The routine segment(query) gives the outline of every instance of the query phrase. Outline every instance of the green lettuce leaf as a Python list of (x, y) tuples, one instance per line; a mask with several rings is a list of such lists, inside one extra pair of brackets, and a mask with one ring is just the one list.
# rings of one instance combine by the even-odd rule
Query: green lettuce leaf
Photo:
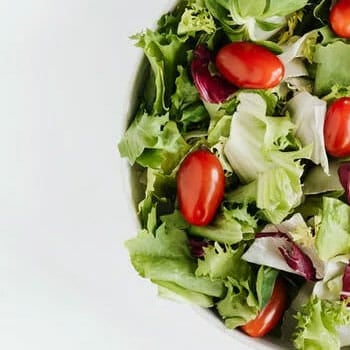
[(194, 129), (207, 132), (209, 121), (209, 116), (196, 88), (191, 80), (187, 71), (184, 67), (180, 66), (178, 68), (179, 74), (175, 82), (176, 89), (171, 98), (171, 105), (170, 114), (174, 120), (175, 120), (181, 125), (184, 132), (190, 131)]
[(214, 280), (219, 279), (223, 280), (230, 276), (234, 278), (242, 278), (240, 277), (248, 278), (251, 272), (251, 269), (249, 264), (241, 260), (242, 253), (244, 249), (243, 245), (236, 249), (232, 249), (228, 244), (223, 248), (219, 243), (215, 242), (214, 244), (204, 248), (204, 255), (203, 259), (198, 261), (198, 267), (196, 271), (196, 276), (207, 276)]
[(320, 44), (317, 45), (314, 56), (314, 61), (316, 64), (315, 83), (314, 90), (315, 94), (319, 96), (325, 95), (330, 93), (334, 85), (343, 86), (350, 86), (350, 62), (348, 58), (350, 54), (350, 45), (340, 41), (335, 42), (324, 46)]
[(338, 169), (341, 163), (332, 159), (329, 163), (329, 169), (328, 174), (325, 173), (323, 168), (319, 166), (317, 167), (312, 167), (306, 174), (304, 179), (304, 183), (303, 190), (305, 195), (312, 195), (319, 194), (336, 191), (344, 194), (344, 189), (340, 182), (338, 174)]
[(320, 258), (326, 261), (336, 256), (350, 253), (350, 206), (339, 200), (339, 199), (327, 197), (323, 197), (323, 204), (322, 219), (319, 230), (316, 236), (316, 245)]
[(161, 297), (176, 301), (187, 302), (206, 308), (214, 306), (212, 297), (206, 295), (195, 291), (184, 288), (175, 283), (163, 281), (155, 280), (153, 282), (158, 285), (158, 295)]
[(232, 203), (243, 203), (246, 205), (254, 205), (257, 209), (255, 215), (265, 221), (277, 224), (281, 223), (288, 215), (292, 213), (294, 209), (299, 207), (303, 198), (302, 188), (299, 175), (280, 167), (272, 168), (258, 175), (258, 178), (250, 183), (240, 187), (226, 195), (226, 201)]
[(166, 175), (162, 172), (151, 168), (147, 168), (146, 175), (146, 186), (144, 192), (140, 193), (135, 193), (136, 196), (144, 196), (138, 205), (138, 214), (141, 222), (141, 226), (147, 228), (149, 232), (155, 233), (156, 224), (158, 226), (158, 218), (154, 217), (156, 208), (157, 210), (156, 215), (161, 215), (165, 212), (172, 212), (174, 209), (174, 205), (176, 194), (176, 183), (174, 175)]
[(345, 269), (349, 262), (349, 256), (338, 256), (328, 261), (325, 267), (325, 272), (324, 277), (321, 281), (316, 282), (313, 288), (312, 294), (320, 298), (332, 301), (336, 301), (340, 299), (340, 296), (343, 289), (343, 277)]
[(251, 286), (253, 283), (250, 277), (245, 277), (243, 276), (237, 279), (229, 276), (225, 282), (227, 290), (226, 296), (218, 302), (216, 306), (220, 316), (224, 319), (226, 327), (232, 329), (243, 325), (255, 318), (259, 311), (258, 303), (254, 292)]
[(213, 34), (216, 30), (216, 26), (212, 15), (204, 5), (203, 1), (199, 1), (197, 0), (184, 10), (180, 21), (178, 25), (177, 32), (178, 35), (182, 35), (186, 34), (194, 36), (198, 32), (204, 32), (208, 34)]
[(144, 97), (148, 111), (154, 114), (162, 114), (168, 110), (171, 96), (175, 88), (174, 84), (177, 74), (177, 66), (186, 64), (186, 52), (188, 49), (186, 42), (187, 38), (179, 36), (171, 32), (150, 31), (149, 29), (144, 32), (133, 37), (136, 41), (136, 45), (142, 48), (149, 63), (151, 69), (149, 77), (144, 90), (146, 94)]
[(261, 215), (266, 221), (277, 224), (281, 222), (286, 216), (292, 212), (292, 209), (296, 208), (301, 202), (303, 194), (299, 176), (292, 173), (288, 173), (284, 168), (276, 168), (274, 169), (270, 169), (259, 175), (257, 181), (257, 188), (256, 205), (260, 210)]
[(308, 303), (304, 304), (296, 315), (297, 323), (297, 328), (293, 335), (295, 348), (302, 350), (316, 349), (321, 350), (340, 350), (340, 342), (337, 327), (350, 324), (350, 311), (346, 306), (346, 302), (322, 300), (317, 297), (312, 297)]
[(302, 8), (306, 5), (307, 0), (287, 1), (274, 0), (270, 1), (264, 0), (249, 1), (241, 0), (205, 0), (205, 3), (212, 15), (219, 21), (227, 35), (232, 41), (237, 40), (264, 40), (268, 39), (287, 24), (287, 16)]
[(213, 222), (206, 226), (190, 226), (189, 233), (193, 235), (198, 236), (222, 243), (230, 244), (234, 244), (244, 240), (251, 239), (257, 226), (257, 220), (252, 215), (248, 213), (247, 205), (239, 206), (236, 205), (234, 209), (228, 209), (224, 207), (221, 210), (216, 216)]
[(258, 271), (256, 286), (258, 300), (259, 308), (262, 309), (265, 307), (270, 300), (275, 284), (276, 279), (279, 273), (279, 271), (273, 268), (261, 265)]
[(213, 246), (209, 246), (204, 249), (205, 254), (203, 260), (198, 261), (198, 268), (196, 272), (196, 276), (208, 277), (212, 280), (223, 280), (226, 288), (226, 294), (216, 305), (218, 312), (225, 321), (225, 325), (229, 328), (234, 328), (244, 324), (255, 317), (259, 310), (258, 303), (255, 294), (255, 272), (250, 264), (242, 260), (241, 257), (245, 249), (244, 244), (235, 249), (228, 245), (221, 247), (217, 242)]
[(145, 167), (150, 167), (156, 169), (161, 169), (168, 174), (174, 169), (185, 154), (189, 151), (190, 147), (185, 141), (179, 131), (175, 122), (169, 120), (169, 115), (167, 114), (160, 116), (149, 115), (145, 112), (138, 114), (130, 126), (125, 133), (118, 145), (120, 156), (128, 158), (131, 165), (136, 162)]
[(221, 297), (224, 292), (223, 282), (219, 280), (212, 281), (209, 277), (200, 277), (195, 274), (197, 266), (196, 260), (191, 256), (187, 236), (184, 231), (177, 228), (169, 224), (163, 223), (156, 231), (155, 235), (145, 230), (141, 230), (137, 237), (131, 239), (126, 242), (126, 247), (128, 248), (132, 264), (136, 270), (142, 277), (150, 279), (164, 287), (166, 286), (163, 282), (169, 283), (166, 288), (175, 289), (170, 287), (172, 283), (180, 287), (180, 290), (186, 289), (192, 292), (203, 294), (210, 297)]
[(302, 158), (310, 158), (311, 147), (300, 148), (300, 143), (294, 134), (295, 130), (295, 126), (288, 117), (270, 117), (266, 116), (266, 102), (259, 94), (253, 93), (240, 93), (238, 96), (240, 103), (232, 119), (230, 134), (225, 147), (225, 153), (233, 169), (243, 183), (247, 183), (257, 179), (258, 175), (269, 169), (277, 166), (282, 167), (291, 172), (301, 176), (303, 169), (298, 160)]

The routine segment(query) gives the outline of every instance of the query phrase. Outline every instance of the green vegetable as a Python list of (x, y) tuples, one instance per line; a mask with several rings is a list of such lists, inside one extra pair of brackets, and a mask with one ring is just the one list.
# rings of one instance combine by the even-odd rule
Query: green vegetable
[(266, 40), (287, 24), (287, 16), (291, 14), (305, 6), (307, 2), (306, 0), (288, 1), (272, 0), (274, 1), (258, 0), (254, 1), (236, 0), (225, 1), (223, 0), (205, 0), (205, 3), (211, 13), (220, 23), (224, 30), (231, 40)]
[(296, 317), (298, 322), (296, 330), (294, 334), (294, 344), (296, 349), (305, 350), (317, 349), (320, 350), (340, 350), (340, 342), (337, 327), (350, 324), (350, 311), (346, 306), (346, 302), (331, 302), (326, 300), (322, 300), (316, 297), (312, 297), (309, 302), (302, 306), (301, 310), (297, 313)]
[(257, 293), (259, 308), (262, 309), (266, 306), (270, 299), (273, 291), (276, 279), (279, 273), (279, 271), (270, 267), (267, 267), (262, 265), (259, 269), (257, 276), (257, 281), (256, 285)]
[(323, 207), (321, 224), (316, 236), (316, 245), (320, 258), (324, 260), (328, 260), (339, 255), (350, 253), (350, 206), (335, 198), (323, 197)]
[[(197, 276), (196, 273), (197, 265), (195, 260), (190, 254), (188, 242), (185, 232), (175, 227), (168, 223), (163, 223), (156, 231), (155, 237), (152, 233), (145, 230), (141, 230), (137, 237), (126, 242), (127, 247), (134, 267), (142, 277), (149, 278), (155, 283), (170, 289), (173, 284), (180, 287), (183, 292), (185, 289), (189, 291), (189, 296), (193, 292), (199, 297), (198, 293), (203, 294), (206, 300), (210, 297), (218, 297), (222, 296), (225, 290), (222, 280), (214, 281), (207, 277)], [(181, 292), (183, 296), (187, 293)], [(165, 282), (172, 284), (163, 284)]]
[(232, 120), (230, 135), (227, 141), (225, 149), (225, 153), (233, 169), (240, 178), (242, 182), (247, 183), (257, 179), (258, 175), (269, 169), (279, 166), (284, 168), (297, 176), (301, 176), (303, 170), (300, 164), (297, 160), (303, 158), (309, 158), (311, 150), (307, 147), (301, 148), (294, 134), (295, 125), (291, 121), (289, 117), (272, 117), (266, 116), (266, 102), (261, 96), (255, 93), (240, 93), (238, 97), (240, 102), (236, 112)]
[(203, 226), (191, 226), (188, 231), (193, 235), (202, 237), (222, 243), (231, 244), (237, 243), (252, 238), (257, 227), (257, 221), (247, 210), (247, 204), (240, 207), (238, 206), (234, 209), (223, 208), (210, 225), (202, 227)]
[(343, 86), (350, 86), (350, 63), (348, 59), (350, 52), (350, 45), (342, 42), (343, 41), (338, 41), (324, 46), (320, 44), (316, 46), (316, 50), (314, 56), (314, 61), (317, 65), (315, 76), (315, 88), (314, 88), (316, 95), (321, 96), (330, 93), (334, 85)]
[(226, 288), (226, 295), (216, 305), (218, 312), (225, 321), (227, 328), (233, 328), (242, 325), (254, 318), (259, 310), (258, 303), (255, 294), (254, 286), (255, 282), (255, 274), (250, 264), (241, 260), (241, 257), (244, 250), (244, 245), (235, 250), (226, 245), (224, 250), (217, 244), (213, 247), (209, 247), (205, 249), (205, 253), (204, 260), (199, 262), (199, 266), (197, 271), (197, 275), (204, 276), (208, 276), (213, 280), (219, 279), (223, 280)]
[(201, 31), (205, 32), (208, 34), (213, 34), (216, 30), (216, 26), (213, 18), (211, 14), (201, 1), (195, 1), (191, 6), (185, 9), (181, 17), (178, 27), (177, 31), (178, 35), (188, 34), (193, 36), (196, 32)]

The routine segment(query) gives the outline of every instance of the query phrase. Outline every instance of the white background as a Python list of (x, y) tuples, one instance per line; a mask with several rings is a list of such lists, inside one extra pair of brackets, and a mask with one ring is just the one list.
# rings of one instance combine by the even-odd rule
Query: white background
[(148, 26), (152, 26), (159, 15), (172, 1), (69, 0), (0, 0), (0, 235), (0, 348), (6, 350), (63, 349), (67, 350), (202, 349), (246, 349), (241, 345), (237, 345), (234, 339), (210, 324), (188, 306), (163, 300), (157, 297), (156, 290), (149, 282), (138, 277), (131, 267), (123, 242), (134, 235), (133, 216), (126, 189), (129, 183), (121, 177), (121, 168), (126, 164), (119, 159), (116, 145), (124, 127), (131, 81), (140, 54), (128, 37)]

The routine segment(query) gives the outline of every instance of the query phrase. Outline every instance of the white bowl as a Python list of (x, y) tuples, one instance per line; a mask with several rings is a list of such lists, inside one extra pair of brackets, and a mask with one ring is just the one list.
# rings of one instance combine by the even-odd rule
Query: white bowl
[[(194, 314), (189, 316), (195, 320), (198, 315), (205, 321), (206, 328), (202, 330), (203, 336), (213, 330), (219, 330), (219, 333), (222, 337), (224, 342), (231, 345), (230, 349), (238, 349), (242, 350), (249, 349), (266, 350), (270, 349), (281, 350), (289, 348), (279, 339), (269, 336), (262, 338), (252, 338), (237, 330), (232, 330), (225, 327), (223, 321), (216, 316), (213, 312), (207, 309), (194, 306), (188, 305), (188, 309)], [(125, 192), (129, 207), (133, 214), (132, 217), (133, 222), (129, 225), (135, 229), (135, 235), (140, 226), (136, 215), (137, 205), (140, 199), (140, 194), (137, 190), (139, 187), (137, 174), (134, 173), (125, 160), (123, 163), (122, 170), (125, 186)], [(129, 96), (130, 97), (127, 101), (125, 112), (124, 131), (132, 119), (135, 111), (138, 93), (140, 89), (140, 85), (143, 80), (143, 73), (145, 61), (141, 48), (137, 54), (138, 65), (130, 77)], [(163, 1), (159, 1), (159, 10), (151, 14), (147, 26), (149, 28), (155, 28), (159, 15), (164, 13), (172, 8), (178, 1), (167, 1), (167, 4)], [(203, 350), (208, 348), (202, 342), (199, 348)], [(217, 343), (219, 349), (226, 349), (226, 347), (220, 347), (220, 338)], [(169, 303), (176, 303), (172, 301), (166, 301)], [(134, 44), (130, 40), (130, 45)], [(145, 12), (146, 16), (149, 13)], [(144, 28), (140, 28), (142, 31)]]

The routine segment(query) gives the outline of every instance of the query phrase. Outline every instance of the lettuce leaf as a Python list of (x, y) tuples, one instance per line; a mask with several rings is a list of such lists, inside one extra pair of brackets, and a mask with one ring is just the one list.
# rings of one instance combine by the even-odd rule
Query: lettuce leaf
[(190, 131), (194, 129), (199, 130), (204, 130), (207, 132), (209, 121), (209, 116), (196, 88), (191, 80), (187, 71), (183, 66), (179, 66), (178, 69), (179, 74), (175, 82), (176, 89), (174, 93), (171, 97), (171, 105), (170, 114), (173, 120), (175, 120), (181, 125), (184, 132)]
[(313, 145), (313, 149), (311, 159), (316, 165), (320, 164), (327, 175), (329, 171), (328, 159), (325, 147), (323, 133), (324, 123), (327, 106), (326, 102), (307, 92), (301, 92), (288, 101), (287, 106), (292, 120), (296, 126), (296, 134), (304, 146), (311, 144)]
[(148, 111), (153, 114), (162, 114), (168, 110), (171, 96), (174, 90), (174, 84), (177, 74), (177, 66), (186, 64), (186, 52), (188, 48), (186, 43), (187, 37), (180, 37), (170, 31), (168, 32), (152, 31), (148, 28), (146, 31), (132, 37), (136, 42), (136, 46), (142, 48), (151, 68), (150, 75), (146, 83), (144, 97)]
[(280, 168), (270, 169), (259, 175), (257, 181), (257, 190), (256, 205), (260, 210), (260, 214), (266, 221), (277, 224), (281, 222), (289, 213), (301, 203), (303, 193), (300, 180), (298, 174), (288, 173), (285, 169), (278, 167)]
[(236, 250), (228, 245), (223, 248), (218, 243), (205, 249), (205, 255), (203, 260), (199, 262), (198, 268), (196, 272), (197, 276), (207, 276), (214, 280), (218, 279), (223, 280), (226, 288), (226, 294), (221, 300), (217, 302), (216, 307), (220, 315), (225, 321), (225, 325), (229, 328), (235, 328), (246, 323), (255, 317), (259, 310), (257, 299), (255, 295), (255, 272), (249, 264), (241, 259), (242, 254), (244, 250), (244, 245), (240, 245)]
[[(208, 297), (221, 297), (224, 292), (224, 286), (222, 280), (212, 280), (208, 277), (204, 276), (196, 276), (195, 272), (197, 267), (196, 260), (191, 256), (187, 236), (184, 231), (173, 226), (169, 223), (163, 223), (156, 231), (155, 235), (145, 230), (141, 230), (136, 238), (131, 239), (126, 242), (126, 247), (128, 248), (132, 264), (136, 270), (142, 277), (150, 279), (155, 283), (172, 290), (171, 285), (179, 286), (181, 290), (185, 289), (198, 296), (198, 293)], [(181, 292), (183, 296), (187, 293)]]
[(339, 301), (343, 287), (343, 281), (342, 281), (345, 269), (348, 264), (349, 260), (349, 256), (338, 256), (328, 261), (325, 267), (325, 271), (324, 278), (316, 283), (313, 288), (312, 294), (322, 299), (334, 301)]
[(211, 14), (201, 1), (197, 0), (184, 10), (177, 28), (177, 34), (182, 35), (186, 34), (194, 36), (198, 32), (202, 31), (208, 34), (213, 34), (216, 30), (216, 26), (213, 18)]
[(338, 199), (327, 197), (323, 197), (323, 207), (321, 224), (316, 236), (316, 245), (320, 258), (326, 261), (336, 256), (350, 253), (350, 206), (346, 204)]
[(203, 259), (198, 261), (198, 267), (196, 271), (196, 276), (207, 276), (211, 278), (211, 280), (221, 279), (223, 280), (230, 276), (231, 277), (239, 278), (241, 277), (248, 278), (252, 271), (248, 263), (242, 261), (241, 258), (244, 247), (242, 244), (238, 249), (233, 249), (228, 245), (222, 246), (216, 242), (214, 244), (204, 248), (204, 254)]
[(333, 302), (326, 300), (322, 300), (317, 297), (313, 296), (308, 303), (304, 304), (296, 315), (297, 321), (297, 328), (293, 335), (295, 348), (299, 350), (315, 349), (324, 350), (340, 350), (340, 341), (337, 327), (350, 324), (350, 311), (346, 306), (346, 302)]
[(279, 273), (279, 271), (270, 267), (262, 265), (258, 270), (256, 286), (258, 300), (259, 308), (262, 309), (265, 307), (270, 300), (274, 287), (276, 279)]
[(341, 163), (339, 161), (331, 160), (329, 163), (328, 170), (329, 168), (328, 175), (321, 166), (311, 168), (306, 174), (304, 180), (304, 185), (303, 190), (305, 195), (312, 195), (325, 193), (335, 191), (342, 193), (345, 191), (339, 179), (338, 172), (339, 167)]
[(242, 92), (238, 96), (240, 103), (232, 119), (231, 125), (230, 134), (225, 147), (225, 153), (233, 169), (243, 183), (247, 183), (257, 179), (258, 175), (271, 168), (282, 167), (288, 171), (300, 177), (304, 169), (297, 160), (303, 158), (309, 158), (311, 150), (310, 146), (302, 148), (299, 141), (294, 134), (295, 126), (288, 117), (270, 117), (266, 116), (266, 110), (267, 106), (265, 100), (259, 94)]
[(236, 206), (232, 209), (228, 209), (223, 207), (217, 215), (212, 223), (206, 226), (190, 226), (189, 233), (193, 235), (198, 236), (222, 243), (229, 244), (234, 244), (244, 240), (251, 239), (257, 226), (257, 219), (248, 213), (247, 206), (248, 205)]
[(300, 205), (303, 198), (302, 188), (300, 180), (300, 175), (291, 172), (281, 167), (275, 167), (267, 170), (258, 175), (258, 178), (246, 185), (240, 187), (226, 195), (226, 200), (231, 203), (241, 203), (253, 205), (257, 208), (256, 216), (265, 221), (277, 224), (281, 223), (292, 211)]
[(249, 1), (241, 0), (205, 0), (205, 3), (212, 15), (219, 21), (227, 35), (232, 41), (237, 40), (266, 40), (286, 25), (287, 21), (287, 16), (300, 9), (306, 5), (307, 0), (287, 1), (274, 0), (270, 1), (264, 0)]
[(350, 54), (350, 45), (341, 41), (337, 41), (324, 46), (320, 44), (316, 45), (316, 48), (314, 56), (314, 61), (316, 65), (315, 82), (314, 91), (316, 95), (321, 96), (325, 95), (331, 92), (334, 85), (343, 86), (350, 86), (350, 62), (348, 58)]
[(182, 158), (188, 151), (190, 147), (183, 138), (175, 122), (169, 120), (169, 113), (160, 116), (156, 115), (149, 115), (145, 112), (140, 111), (127, 130), (118, 145), (120, 156), (128, 158), (131, 165), (136, 162), (145, 167), (150, 167), (156, 169), (161, 169), (166, 173), (170, 173)]

